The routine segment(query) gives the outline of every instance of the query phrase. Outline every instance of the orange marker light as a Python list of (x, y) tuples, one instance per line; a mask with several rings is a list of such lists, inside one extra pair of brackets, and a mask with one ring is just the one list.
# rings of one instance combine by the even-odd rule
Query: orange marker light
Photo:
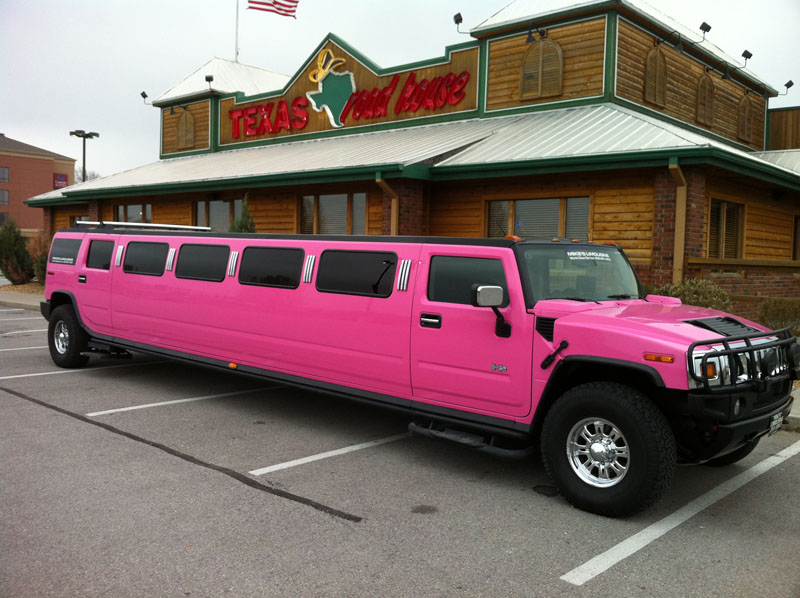
[(675, 359), (674, 356), (654, 354), (650, 353), (644, 354), (644, 359), (648, 361), (652, 361), (664, 363), (674, 363)]
[(706, 378), (712, 379), (717, 377), (717, 370), (716, 363), (711, 362), (707, 362), (706, 367)]
[(229, 363), (228, 366), (231, 369), (237, 369), (238, 365), (235, 363)]

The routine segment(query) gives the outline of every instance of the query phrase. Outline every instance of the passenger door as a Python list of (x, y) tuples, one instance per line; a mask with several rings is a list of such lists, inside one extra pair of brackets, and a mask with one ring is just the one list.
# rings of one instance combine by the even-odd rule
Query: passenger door
[[(531, 404), (532, 318), (526, 311), (514, 256), (510, 249), (491, 247), (462, 247), (427, 245), (422, 248), (414, 299), (411, 327), (412, 386), (415, 399), (443, 406), (501, 417), (524, 417), (529, 413)], [(471, 288), (474, 283), (504, 286), (507, 304), (499, 309), (511, 327), (511, 337), (503, 338), (496, 335), (496, 318), (491, 308), (473, 307), (470, 303)]]
[(113, 335), (113, 329), (110, 305), (111, 299), (111, 266), (114, 255), (116, 236), (94, 234), (88, 233), (84, 242), (86, 252), (80, 259), (80, 267), (76, 268), (77, 284), (76, 288), (80, 314), (84, 324), (95, 334)]

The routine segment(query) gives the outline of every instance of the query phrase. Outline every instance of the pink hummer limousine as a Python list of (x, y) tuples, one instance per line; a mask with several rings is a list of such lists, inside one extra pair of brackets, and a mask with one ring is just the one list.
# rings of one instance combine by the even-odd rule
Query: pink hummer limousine
[(49, 255), (43, 316), (48, 320), (51, 359), (61, 367), (83, 367), (94, 353), (146, 352), (401, 409), (413, 416), (412, 431), (502, 455), (525, 455), (538, 443), (546, 469), (565, 498), (579, 508), (609, 516), (631, 514), (656, 502), (668, 488), (677, 462), (730, 464), (749, 454), (763, 436), (778, 432), (791, 407), (791, 380), (800, 376), (800, 347), (789, 330), (771, 331), (730, 314), (681, 304), (678, 299), (648, 295), (619, 247), (561, 240), (533, 241), (405, 237), (342, 237), (204, 233), (193, 230), (124, 228), (119, 222), (58, 231)]

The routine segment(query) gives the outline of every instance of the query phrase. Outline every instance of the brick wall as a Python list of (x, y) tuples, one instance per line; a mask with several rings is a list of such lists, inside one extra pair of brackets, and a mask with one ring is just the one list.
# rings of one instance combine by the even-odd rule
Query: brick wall
[[(426, 188), (423, 181), (408, 179), (394, 179), (387, 181), (390, 186), (399, 197), (399, 235), (429, 235), (426, 201)], [(383, 193), (383, 227), (382, 234), (391, 234), (391, 197)]]

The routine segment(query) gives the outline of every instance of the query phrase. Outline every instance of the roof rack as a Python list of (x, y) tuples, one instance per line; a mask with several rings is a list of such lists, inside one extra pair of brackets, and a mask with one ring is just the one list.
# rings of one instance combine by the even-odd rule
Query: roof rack
[(123, 228), (138, 228), (168, 230), (211, 231), (211, 227), (182, 225), (143, 223), (118, 222), (114, 221), (76, 221), (75, 225), (103, 227), (104, 226), (109, 226)]

